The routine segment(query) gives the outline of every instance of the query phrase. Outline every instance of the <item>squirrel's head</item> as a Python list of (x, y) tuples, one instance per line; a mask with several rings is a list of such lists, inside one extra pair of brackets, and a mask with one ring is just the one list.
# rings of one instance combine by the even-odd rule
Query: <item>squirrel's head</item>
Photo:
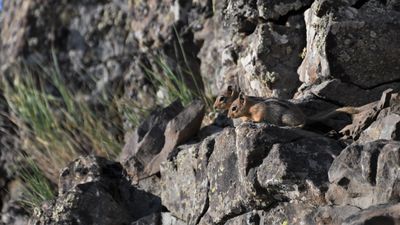
[(237, 118), (245, 115), (246, 113), (246, 107), (245, 107), (247, 100), (247, 96), (242, 92), (240, 92), (237, 99), (235, 100), (234, 100), (229, 109), (228, 116), (228, 117), (233, 118)]
[(235, 86), (229, 85), (225, 91), (217, 97), (214, 103), (214, 108), (222, 110), (228, 110), (230, 107), (232, 103), (237, 97), (239, 93), (238, 90), (240, 89)]

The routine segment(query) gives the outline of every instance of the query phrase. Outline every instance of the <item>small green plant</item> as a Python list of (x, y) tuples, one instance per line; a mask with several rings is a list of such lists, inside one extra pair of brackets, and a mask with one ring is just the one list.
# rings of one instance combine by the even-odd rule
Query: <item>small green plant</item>
[(178, 99), (185, 105), (189, 104), (196, 96), (193, 90), (189, 89), (188, 85), (184, 82), (183, 74), (175, 74), (166, 62), (162, 58), (158, 58), (156, 62), (158, 67), (161, 69), (161, 73), (154, 72), (154, 71), (147, 68), (145, 70), (148, 77), (151, 82), (152, 82), (153, 86), (160, 88), (164, 88), (167, 94), (165, 104), (169, 104)]
[[(208, 110), (213, 110), (211, 93), (208, 88), (202, 89), (198, 79), (192, 71), (183, 46), (182, 41), (176, 29), (174, 28), (176, 39), (177, 37), (177, 43), (175, 47), (175, 52), (183, 58), (183, 63), (177, 63), (177, 68), (173, 69), (171, 67), (167, 62), (167, 57), (163, 56), (156, 58), (154, 67), (160, 70), (151, 69), (145, 66), (142, 66), (148, 78), (156, 88), (163, 88), (167, 94), (165, 103), (169, 104), (178, 99), (182, 102), (183, 105), (187, 105), (196, 98), (202, 100), (206, 105)], [(192, 82), (194, 87), (189, 87), (188, 83)]]
[(61, 74), (55, 59), (54, 67), (46, 68), (42, 66), (35, 68), (22, 67), (15, 72), (11, 83), (4, 81), (5, 97), (12, 112), (11, 118), (18, 127), (23, 149), (37, 164), (47, 178), (54, 182), (58, 179), (59, 170), (69, 162), (83, 154), (93, 153), (111, 158), (116, 157), (121, 149), (121, 140), (111, 131), (122, 129), (118, 121), (112, 116), (118, 114), (115, 104), (109, 99), (102, 99), (101, 103), (103, 110), (99, 112), (89, 106), (86, 101), (78, 100), (73, 92), (68, 89), (61, 77)]
[(20, 167), (16, 170), (19, 177), (22, 181), (24, 185), (23, 190), (23, 195), (20, 201), (22, 206), (28, 211), (32, 212), (35, 207), (40, 207), (42, 202), (50, 200), (55, 197), (55, 191), (54, 187), (51, 183), (45, 176), (40, 168), (36, 164), (32, 159), (25, 156), (22, 157), (22, 162), (18, 163)]

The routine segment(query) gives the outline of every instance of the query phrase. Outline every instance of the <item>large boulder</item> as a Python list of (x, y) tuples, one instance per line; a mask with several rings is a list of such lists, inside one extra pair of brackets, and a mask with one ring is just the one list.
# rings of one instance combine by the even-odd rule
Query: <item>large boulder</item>
[[(161, 197), (164, 205), (174, 215), (190, 224), (222, 224), (235, 217), (243, 214), (249, 210), (267, 208), (276, 203), (290, 201), (297, 202), (302, 205), (305, 199), (312, 199), (309, 206), (310, 212), (316, 207), (324, 202), (324, 194), (328, 184), (327, 172), (332, 161), (342, 148), (338, 142), (313, 133), (291, 128), (281, 128), (264, 124), (254, 124), (244, 123), (235, 129), (225, 128), (222, 132), (212, 135), (200, 143), (187, 146), (182, 146), (178, 155), (161, 165), (161, 178), (162, 186)], [(298, 206), (294, 212), (299, 212), (302, 206)]]
[(129, 224), (142, 218), (161, 211), (161, 202), (159, 197), (150, 194), (138, 189), (132, 185), (124, 170), (120, 164), (103, 158), (91, 156), (81, 157), (71, 163), (61, 172), (59, 184), (59, 193), (56, 199), (52, 202), (44, 204), (41, 210), (36, 213), (33, 224), (52, 225), (56, 224), (69, 225), (67, 224), (106, 225)]
[(286, 98), (291, 98), (300, 84), (296, 71), (301, 62), (301, 54), (306, 44), (305, 39), (305, 26), (302, 14), (312, 1), (239, 1), (225, 0), (213, 2), (214, 16), (207, 18), (199, 31), (195, 33), (195, 38), (203, 43), (200, 54), (202, 74), (211, 85), (211, 91), (216, 94), (227, 84), (236, 84), (249, 94), (260, 96), (276, 96)]
[(350, 205), (362, 208), (367, 208), (374, 205), (383, 204), (390, 202), (396, 202), (399, 195), (399, 164), (399, 160), (400, 142), (383, 140), (379, 140), (363, 144), (354, 144), (346, 148), (334, 161), (328, 172), (330, 184), (329, 189), (326, 195), (326, 199), (333, 204), (338, 205)]
[(356, 213), (347, 219), (341, 224), (345, 225), (394, 225), (400, 223), (400, 204), (384, 204), (382, 205), (374, 206)]
[(127, 138), (127, 142), (123, 149), (121, 159), (127, 169), (129, 174), (137, 181), (152, 176), (159, 172), (161, 163), (166, 160), (176, 147), (195, 136), (199, 130), (205, 113), (205, 105), (197, 99), (185, 108), (177, 101), (173, 103), (169, 106), (161, 110), (156, 110)]
[[(334, 77), (339, 80), (332, 84), (328, 83), (312, 91), (322, 98), (332, 99), (343, 104), (359, 105), (367, 103), (362, 95), (369, 97), (368, 102), (378, 100), (381, 92), (390, 87), (396, 90), (400, 90), (399, 76), (400, 70), (398, 66), (400, 62), (398, 56), (400, 43), (397, 37), (400, 30), (399, 21), (400, 12), (394, 9), (388, 4), (378, 1), (338, 1), (320, 0), (314, 2), (311, 8), (305, 12), (305, 18), (307, 33), (307, 47), (305, 57), (298, 71), (301, 81), (308, 85), (317, 84), (322, 81), (329, 80)], [(347, 93), (339, 97), (336, 93)]]

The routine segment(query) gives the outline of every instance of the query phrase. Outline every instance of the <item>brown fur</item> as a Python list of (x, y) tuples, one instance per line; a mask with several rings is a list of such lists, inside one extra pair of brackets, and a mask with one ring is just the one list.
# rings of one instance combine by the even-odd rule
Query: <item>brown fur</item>
[[(238, 98), (240, 92), (240, 88), (236, 86), (230, 85), (228, 86), (227, 86), (226, 90), (219, 95), (217, 97), (215, 101), (213, 106), (215, 109), (222, 110), (229, 110), (229, 109), (234, 101), (234, 100)], [(253, 100), (261, 101), (265, 100), (264, 99), (260, 97), (252, 96), (248, 96), (246, 97)]]
[(306, 123), (306, 119), (300, 108), (299, 108), (294, 104), (288, 101), (280, 99), (272, 98), (262, 100), (258, 99), (250, 98), (246, 96), (241, 92), (236, 100), (232, 104), (227, 115), (232, 118), (240, 118), (244, 121), (262, 122), (266, 122), (272, 124), (280, 126), (302, 126)]
[(349, 114), (359, 114), (363, 109), (362, 107), (342, 107), (337, 109), (324, 112), (312, 117), (307, 118), (299, 107), (289, 101), (275, 98), (264, 99), (247, 96), (240, 92), (237, 99), (233, 101), (229, 109), (228, 116), (231, 118), (240, 118), (244, 121), (263, 122), (281, 126), (302, 126), (327, 119), (341, 112)]
[(228, 110), (230, 107), (232, 103), (238, 96), (240, 91), (239, 88), (229, 85), (224, 92), (223, 92), (218, 96), (217, 97), (214, 103), (214, 108), (221, 110)]

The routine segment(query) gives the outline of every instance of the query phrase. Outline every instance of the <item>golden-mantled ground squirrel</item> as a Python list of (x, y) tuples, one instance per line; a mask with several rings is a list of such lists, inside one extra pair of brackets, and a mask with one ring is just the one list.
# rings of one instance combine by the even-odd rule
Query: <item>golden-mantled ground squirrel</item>
[(340, 112), (351, 114), (355, 114), (360, 112), (358, 108), (352, 107), (343, 107), (327, 112), (322, 113), (312, 117), (307, 118), (300, 108), (293, 103), (283, 99), (271, 98), (260, 100), (260, 98), (254, 99), (247, 96), (242, 92), (240, 92), (237, 99), (233, 101), (229, 110), (228, 115), (231, 118), (240, 118), (244, 121), (264, 122), (280, 126), (288, 126), (299, 127), (326, 119)]
[(228, 86), (227, 86), (226, 90), (219, 95), (217, 97), (214, 103), (214, 108), (221, 110), (229, 110), (230, 107), (233, 101), (238, 97), (240, 90), (237, 88), (231, 85), (230, 85)]
[[(229, 109), (231, 105), (238, 97), (241, 89), (236, 86), (230, 85), (225, 89), (225, 91), (219, 94), (216, 99), (213, 106), (214, 106), (215, 109), (222, 110), (229, 110)], [(263, 101), (264, 99), (260, 97), (251, 96), (247, 96), (247, 98), (260, 101)]]

